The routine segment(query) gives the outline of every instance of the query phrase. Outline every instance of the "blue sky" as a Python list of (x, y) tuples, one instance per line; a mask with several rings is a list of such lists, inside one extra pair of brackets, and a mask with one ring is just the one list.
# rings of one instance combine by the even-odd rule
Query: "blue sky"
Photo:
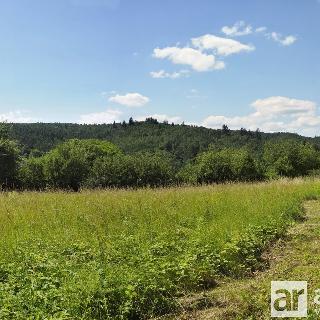
[(127, 119), (132, 116), (136, 119), (154, 116), (161, 120), (190, 123), (214, 128), (226, 123), (232, 128), (259, 128), (265, 131), (291, 131), (309, 135), (320, 135), (320, 114), (318, 110), (320, 103), (320, 36), (320, 2), (316, 0), (163, 0), (159, 1), (141, 0), (12, 0), (0, 2), (0, 119), (16, 122), (58, 122), (101, 123)]

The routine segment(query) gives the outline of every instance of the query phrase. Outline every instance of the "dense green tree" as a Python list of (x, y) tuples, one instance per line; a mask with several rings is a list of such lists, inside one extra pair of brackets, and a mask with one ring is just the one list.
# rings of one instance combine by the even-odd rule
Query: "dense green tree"
[(224, 149), (219, 151), (210, 150), (206, 152), (199, 154), (196, 158), (193, 164), (189, 163), (179, 172), (177, 178), (185, 182), (212, 183), (219, 183), (229, 181), (252, 181), (260, 178), (256, 163), (254, 159), (247, 150), (241, 149)]
[(225, 149), (217, 152), (211, 151), (205, 152), (199, 155), (196, 159), (195, 165), (195, 169), (197, 174), (197, 181), (201, 183), (216, 183), (234, 180), (234, 175), (232, 169), (230, 155), (230, 150)]
[(16, 143), (7, 139), (0, 138), (0, 189), (6, 188), (13, 187), (16, 182), (16, 178), (18, 166), (19, 158), (19, 149)]
[(148, 124), (153, 124), (157, 125), (158, 124), (158, 120), (154, 118), (150, 117), (148, 118), (146, 118), (145, 122)]
[(17, 173), (18, 165), (20, 158), (20, 149), (15, 141), (10, 140), (11, 125), (5, 122), (0, 122), (0, 189), (9, 188), (13, 187), (17, 182)]
[(223, 124), (222, 129), (222, 133), (224, 134), (228, 134), (226, 135), (230, 134), (231, 131), (226, 124)]
[(3, 140), (10, 139), (10, 137), (11, 125), (5, 122), (0, 122), (0, 139), (5, 139)]
[(135, 186), (137, 182), (138, 178), (136, 174), (134, 164), (134, 160), (132, 156), (125, 155), (121, 153), (119, 153), (112, 156), (104, 157), (100, 157), (95, 160), (89, 174), (87, 179), (83, 185), (88, 188), (97, 187), (103, 188), (110, 187), (128, 187)]
[(45, 157), (32, 157), (23, 159), (20, 165), (18, 176), (19, 177), (20, 185), (23, 189), (41, 190), (45, 188), (47, 183), (44, 170), (45, 168)]
[(164, 152), (158, 152), (154, 153), (146, 152), (141, 153), (133, 154), (134, 169), (135, 173), (138, 178), (136, 185), (139, 186), (161, 186), (169, 184), (173, 182), (174, 174), (172, 162), (172, 159), (168, 153)]
[(45, 157), (45, 174), (49, 184), (54, 187), (63, 188), (71, 188), (75, 190), (78, 190), (83, 182), (87, 179), (95, 160), (100, 157), (112, 156), (121, 152), (119, 148), (112, 144), (106, 141), (96, 140), (84, 140), (72, 139), (58, 146), (47, 154)]
[(133, 187), (156, 186), (166, 185), (174, 181), (174, 175), (172, 163), (172, 160), (168, 154), (163, 152), (158, 152), (154, 153), (140, 153), (132, 155), (117, 154), (111, 157), (103, 157), (97, 158), (93, 165), (92, 169), (85, 184), (86, 187)]
[(196, 169), (196, 167), (193, 162), (188, 162), (187, 164), (180, 169), (177, 173), (175, 178), (177, 182), (177, 183), (181, 184), (196, 184), (198, 181), (198, 173)]
[(259, 171), (258, 165), (257, 162), (247, 150), (241, 149), (240, 150), (236, 150), (230, 151), (231, 167), (232, 173), (233, 171), (233, 176), (234, 180), (239, 181), (251, 181), (259, 179), (262, 179), (262, 175)]
[(299, 142), (291, 140), (281, 140), (283, 141), (265, 143), (263, 157), (263, 161), (265, 168), (266, 176), (271, 178), (281, 176), (293, 177), (305, 175), (311, 170), (319, 168), (320, 163), (319, 160), (319, 153), (312, 144), (304, 142)]
[[(22, 158), (31, 158), (21, 162), (19, 173), (21, 184), (29, 188), (36, 188), (45, 184), (58, 188), (72, 188), (76, 190), (84, 183), (102, 187), (117, 186), (124, 187), (128, 186), (161, 185), (178, 182), (204, 183), (261, 179), (262, 176), (269, 178), (283, 176), (293, 177), (317, 172), (320, 167), (319, 160), (320, 138), (310, 138), (288, 133), (277, 133), (269, 134), (258, 131), (242, 130), (231, 130), (226, 126), (217, 130), (194, 126), (162, 123), (153, 118), (149, 118), (144, 121), (129, 120), (128, 124), (119, 123), (94, 125), (64, 124), (60, 123), (8, 124), (0, 124), (0, 135), (3, 150), (12, 147), (15, 160), (10, 162), (10, 152), (2, 152), (1, 185), (15, 183), (19, 157), (19, 151), (16, 144), (9, 140), (17, 141), (22, 150)], [(110, 153), (104, 149), (105, 141), (110, 141), (118, 152)], [(44, 183), (40, 183), (42, 170), (39, 163), (43, 163)], [(6, 166), (15, 163), (11, 172)], [(42, 160), (35, 160), (39, 156)]]
[(266, 141), (276, 141), (280, 139), (291, 139), (297, 141), (302, 141), (306, 140), (310, 143), (320, 146), (320, 138), (306, 138), (295, 134), (285, 133), (275, 133), (269, 134), (261, 132), (258, 136), (254, 131), (238, 130), (227, 130), (228, 134), (223, 134), (221, 129), (210, 129), (202, 127), (184, 125), (160, 123), (155, 119), (150, 118), (145, 121), (134, 121), (134, 125), (130, 125), (122, 126), (121, 123), (88, 125), (84, 124), (42, 123), (37, 123), (11, 124), (10, 139), (15, 140), (21, 145), (23, 154), (29, 154), (32, 149), (37, 149), (42, 153), (47, 152), (61, 143), (70, 139), (96, 139), (107, 140), (118, 146), (127, 154), (132, 154), (138, 152), (155, 152), (161, 150), (165, 150), (171, 153), (174, 159), (176, 166), (181, 167), (189, 161), (193, 159), (197, 154), (208, 150), (210, 144), (213, 150), (219, 150), (227, 148), (247, 148), (255, 156), (259, 157), (263, 152), (263, 146)]

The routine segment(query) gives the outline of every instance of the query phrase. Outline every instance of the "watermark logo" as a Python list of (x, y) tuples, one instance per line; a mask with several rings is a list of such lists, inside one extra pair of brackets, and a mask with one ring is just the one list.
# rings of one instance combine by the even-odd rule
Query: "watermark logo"
[(271, 317), (276, 317), (280, 318), (287, 317), (307, 317), (307, 281), (271, 281)]

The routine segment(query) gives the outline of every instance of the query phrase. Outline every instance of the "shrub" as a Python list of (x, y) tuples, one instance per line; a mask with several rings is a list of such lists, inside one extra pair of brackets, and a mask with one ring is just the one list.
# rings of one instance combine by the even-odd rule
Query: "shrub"
[(110, 157), (103, 157), (97, 158), (94, 162), (91, 170), (87, 180), (85, 181), (84, 186), (89, 188), (96, 187), (124, 187), (135, 186), (137, 183), (137, 175), (134, 166), (134, 162), (132, 157), (122, 154), (117, 154)]
[(201, 154), (197, 157), (195, 162), (197, 175), (197, 181), (203, 183), (209, 183), (216, 182), (216, 183), (234, 180), (234, 176), (232, 170), (229, 152), (228, 150), (223, 150), (218, 152), (212, 151), (205, 152)]
[(51, 186), (61, 188), (71, 188), (74, 190), (78, 190), (83, 182), (87, 179), (95, 160), (100, 157), (106, 157), (115, 155), (121, 153), (120, 149), (111, 143), (106, 141), (96, 140), (83, 140), (73, 139), (59, 145), (45, 156), (45, 174), (48, 181)]
[(18, 175), (20, 184), (23, 189), (31, 189), (40, 190), (46, 188), (46, 180), (44, 172), (44, 165), (45, 167), (44, 157), (32, 157), (23, 159), (20, 166)]
[(143, 153), (137, 153), (132, 156), (134, 165), (134, 170), (137, 177), (138, 178), (136, 184), (138, 186), (162, 186), (170, 184), (173, 180), (174, 176), (173, 171), (172, 159), (168, 153), (158, 151), (160, 152), (152, 153), (145, 152)]
[(178, 173), (178, 178), (184, 182), (213, 183), (219, 183), (229, 181), (251, 181), (259, 178), (260, 177), (255, 160), (253, 158), (248, 151), (242, 149), (238, 150), (230, 149), (225, 149), (220, 151), (209, 151), (199, 154), (196, 158), (193, 164), (188, 164)]
[(257, 165), (255, 159), (251, 156), (247, 150), (236, 150), (232, 152), (230, 152), (231, 166), (231, 167), (233, 174), (234, 179), (238, 181), (251, 181), (256, 180), (261, 178), (261, 176), (258, 171)]
[(319, 160), (320, 160), (318, 152), (312, 144), (286, 140), (283, 141), (266, 143), (264, 147), (263, 156), (263, 160), (265, 168), (265, 173), (267, 177), (271, 178), (279, 176), (295, 177), (305, 175), (310, 171), (319, 168), (320, 164)]

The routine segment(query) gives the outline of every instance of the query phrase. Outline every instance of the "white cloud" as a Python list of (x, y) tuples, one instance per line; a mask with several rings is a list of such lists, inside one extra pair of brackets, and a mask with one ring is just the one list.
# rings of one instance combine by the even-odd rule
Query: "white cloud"
[(277, 42), (284, 46), (288, 46), (293, 44), (297, 39), (296, 37), (292, 35), (284, 36), (277, 32), (267, 32), (267, 28), (264, 26), (258, 27), (254, 30), (251, 25), (247, 24), (243, 21), (239, 21), (234, 24), (234, 25), (230, 27), (226, 26), (222, 27), (221, 31), (228, 36), (232, 37), (248, 35), (254, 33), (263, 34), (264, 36)]
[(277, 96), (271, 97), (264, 99), (259, 99), (252, 103), (252, 106), (262, 115), (269, 115), (267, 114), (277, 115), (282, 114), (287, 116), (301, 114), (314, 114), (316, 110), (316, 105), (314, 102), (306, 100), (291, 99), (286, 97)]
[(199, 50), (193, 48), (187, 47), (179, 48), (181, 47), (167, 47), (162, 49), (158, 48), (154, 49), (153, 57), (160, 59), (166, 59), (170, 60), (174, 64), (188, 65), (192, 67), (196, 71), (202, 72), (212, 70), (223, 69), (225, 66), (224, 62), (220, 61), (217, 61), (214, 55), (204, 53)]
[(147, 118), (153, 117), (151, 118), (156, 119), (160, 122), (167, 121), (171, 123), (181, 123), (182, 121), (181, 117), (177, 116), (171, 116), (164, 114), (153, 114), (151, 115), (141, 116), (136, 119), (139, 121), (143, 121)]
[(30, 123), (39, 121), (39, 120), (29, 115), (28, 116), (29, 112), (21, 110), (15, 110), (17, 111), (12, 111), (5, 113), (0, 114), (0, 122), (6, 122), (4, 121), (11, 123)]
[(250, 34), (253, 32), (251, 25), (247, 25), (244, 21), (239, 21), (234, 24), (234, 25), (230, 27), (226, 26), (222, 27), (221, 31), (228, 36), (234, 37), (237, 36), (242, 36)]
[(118, 94), (109, 98), (108, 100), (115, 103), (129, 107), (141, 107), (147, 104), (150, 100), (149, 98), (138, 93), (128, 93), (124, 95), (120, 95)]
[(103, 112), (92, 113), (81, 115), (80, 114), (80, 119), (77, 123), (92, 124), (96, 124), (111, 123), (115, 121), (120, 123), (120, 118), (123, 113), (119, 110), (113, 109), (109, 109)]
[(259, 33), (267, 31), (267, 28), (263, 26), (261, 27), (259, 27), (254, 30), (256, 31), (254, 32)]
[[(153, 52), (153, 57), (159, 59), (166, 59), (170, 61), (174, 64), (186, 65), (191, 67), (194, 70), (200, 72), (223, 69), (226, 67), (225, 62), (220, 59), (217, 59), (217, 56), (227, 56), (244, 52), (250, 52), (255, 50), (255, 46), (251, 44), (246, 44), (231, 38), (220, 37), (213, 34), (205, 34), (191, 39), (191, 44), (187, 46), (181, 46), (179, 45), (161, 48), (155, 48)], [(247, 24), (243, 21), (238, 21), (232, 27), (226, 26), (222, 27), (221, 31), (230, 37), (235, 36), (241, 36), (256, 33), (278, 42), (284, 46), (288, 46), (294, 43), (298, 39), (294, 36), (290, 35), (283, 37), (281, 34), (274, 32), (268, 34), (266, 26), (261, 26), (254, 29), (251, 25)], [(169, 73), (163, 70), (156, 72), (151, 72), (150, 75), (154, 78), (178, 78), (182, 76), (179, 72)]]
[(171, 73), (169, 73), (164, 70), (159, 70), (161, 71), (156, 71), (150, 72), (150, 76), (157, 79), (164, 78), (177, 79), (183, 77), (188, 77), (188, 76), (190, 72), (189, 70), (182, 70)]
[(207, 117), (203, 122), (204, 126), (215, 128), (221, 127), (223, 124), (227, 124), (231, 129), (239, 129), (242, 127), (252, 130), (259, 128), (265, 131), (282, 131), (297, 132), (310, 134), (312, 128), (314, 133), (315, 133), (320, 124), (320, 116), (316, 114), (317, 107), (315, 102), (307, 100), (300, 100), (286, 97), (276, 96), (263, 99), (258, 99), (251, 104), (255, 111), (245, 116), (240, 116), (228, 117), (220, 115), (212, 115)]
[(255, 50), (255, 47), (252, 45), (242, 44), (241, 42), (231, 39), (220, 37), (211, 34), (207, 34), (200, 37), (192, 39), (192, 44), (197, 48), (201, 50), (212, 50), (217, 53), (215, 54), (227, 56), (233, 54), (243, 52), (247, 52)]
[(295, 36), (291, 35), (287, 36), (283, 36), (279, 33), (275, 32), (273, 32), (267, 35), (267, 36), (277, 42), (284, 46), (288, 46), (296, 42), (297, 38)]

